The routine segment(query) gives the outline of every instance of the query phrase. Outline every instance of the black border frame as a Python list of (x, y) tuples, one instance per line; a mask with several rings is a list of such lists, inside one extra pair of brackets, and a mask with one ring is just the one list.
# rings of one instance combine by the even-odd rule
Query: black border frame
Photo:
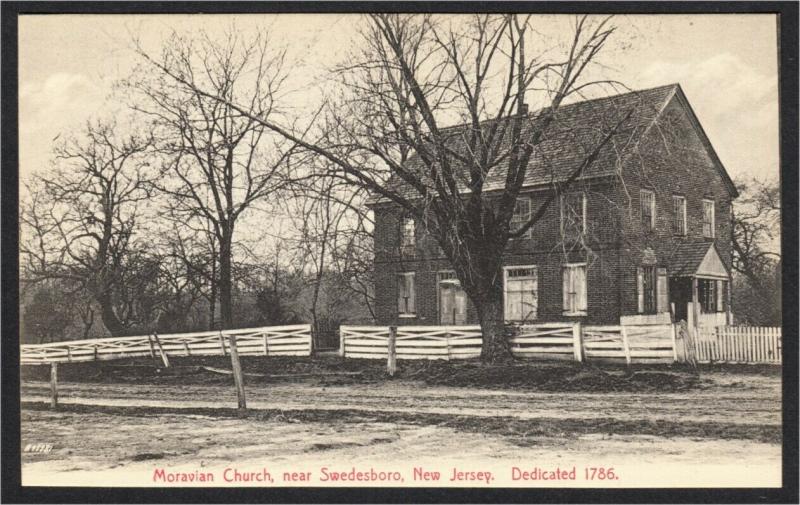
[[(76, 2), (2, 2), (0, 18), (2, 43), (2, 170), (0, 174), (2, 244), (0, 248), (2, 259), (2, 334), (6, 336), (0, 343), (2, 362), (2, 502), (11, 503), (193, 503), (318, 502), (327, 503), (372, 502), (400, 503), (413, 502), (474, 503), (478, 502), (539, 503), (798, 503), (798, 279), (798, 3), (789, 1), (775, 2), (619, 2), (385, 2), (286, 2)], [(278, 13), (369, 12), (374, 11), (459, 13), (475, 11), (498, 12), (660, 14), (725, 13), (773, 13), (779, 15), (778, 46), (779, 56), (780, 142), (782, 215), (783, 327), (790, 338), (784, 339), (783, 392), (783, 487), (772, 489), (754, 488), (568, 489), (316, 488), (93, 488), (21, 487), (19, 407), (18, 286), (18, 76), (17, 17), (21, 14), (83, 14)]]

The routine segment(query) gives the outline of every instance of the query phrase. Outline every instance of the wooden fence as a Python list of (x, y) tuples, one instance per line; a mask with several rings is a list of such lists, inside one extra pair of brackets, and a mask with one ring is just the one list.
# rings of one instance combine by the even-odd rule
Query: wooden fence
[[(672, 362), (677, 360), (674, 325), (610, 326), (583, 326), (580, 322), (568, 323), (544, 323), (517, 327), (508, 338), (512, 353), (516, 356), (531, 358), (545, 358), (574, 360), (597, 359), (623, 360), (627, 363), (638, 362)], [(459, 359), (479, 357), (482, 343), (480, 326), (403, 326), (396, 329), (396, 358), (401, 359)], [(340, 331), (340, 353), (343, 357), (386, 359), (388, 355), (390, 328), (374, 326), (341, 326)]]
[(694, 347), (695, 359), (702, 363), (747, 363), (782, 364), (781, 349), (782, 327), (774, 327), (722, 326), (711, 329), (700, 329), (694, 339)]
[(229, 337), (236, 336), (238, 352), (241, 355), (309, 356), (311, 352), (311, 328), (309, 324), (176, 334), (117, 337), (26, 345), (21, 345), (21, 364), (42, 364), (56, 362), (79, 362), (159, 355), (161, 349), (169, 356), (216, 355), (226, 355), (230, 352)]
[[(480, 356), (482, 340), (480, 326), (406, 326), (397, 328), (396, 341), (396, 358), (401, 359), (458, 359), (475, 358)], [(371, 326), (340, 326), (340, 355), (350, 358), (364, 358), (387, 359), (388, 355), (389, 327)]]

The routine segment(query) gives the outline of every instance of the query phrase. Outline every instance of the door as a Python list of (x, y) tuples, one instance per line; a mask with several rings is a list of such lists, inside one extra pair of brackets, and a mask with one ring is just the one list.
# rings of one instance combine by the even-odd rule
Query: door
[(673, 277), (669, 279), (669, 297), (670, 303), (674, 306), (675, 314), (675, 321), (688, 320), (687, 304), (692, 301), (692, 283), (690, 277)]
[(439, 281), (439, 323), (443, 325), (461, 325), (466, 324), (466, 297), (465, 293), (457, 279), (445, 279)]

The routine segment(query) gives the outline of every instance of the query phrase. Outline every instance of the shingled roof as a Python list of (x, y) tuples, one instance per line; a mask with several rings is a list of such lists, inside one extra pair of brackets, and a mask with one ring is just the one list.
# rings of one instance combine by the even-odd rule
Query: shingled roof
[[(675, 276), (680, 277), (696, 275), (706, 257), (709, 253), (709, 250), (713, 248), (716, 255), (714, 258), (722, 262), (720, 258), (713, 241), (701, 241), (699, 242), (691, 242), (679, 244), (672, 253), (668, 261), (668, 268), (670, 276)], [(723, 263), (719, 263), (720, 268), (729, 268)]]
[[(616, 147), (627, 145), (646, 130), (654, 121), (668, 101), (680, 87), (676, 83), (665, 86), (563, 105), (557, 111), (554, 120), (543, 134), (541, 141), (535, 148), (525, 176), (524, 186), (533, 186), (566, 180), (605, 136), (630, 112), (630, 118), (624, 122), (612, 139), (601, 152), (597, 160), (581, 175), (582, 179), (615, 174), (619, 156)], [(504, 188), (508, 162), (506, 157), (490, 169), (483, 186), (484, 191), (500, 190)], [(467, 153), (466, 137), (468, 133), (468, 125), (460, 125), (442, 130), (448, 137), (448, 148), (460, 153)], [(432, 190), (434, 185), (427, 175), (427, 168), (420, 158), (414, 154), (406, 164), (406, 168), (419, 174)], [(416, 196), (416, 192), (394, 173), (387, 182), (387, 188), (408, 196)], [(540, 123), (543, 110), (529, 114), (523, 126), (523, 137), (531, 134)], [(455, 174), (460, 191), (467, 191), (468, 170), (462, 166)], [(482, 127), (487, 128), (493, 124), (494, 120), (482, 122)], [(505, 141), (508, 146), (511, 140), (507, 134)], [(375, 203), (380, 199), (376, 198), (371, 203)]]

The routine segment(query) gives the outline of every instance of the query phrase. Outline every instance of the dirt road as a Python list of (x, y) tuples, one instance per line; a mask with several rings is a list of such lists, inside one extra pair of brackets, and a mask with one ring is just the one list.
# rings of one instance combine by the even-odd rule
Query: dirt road
[[(510, 480), (511, 462), (546, 462), (551, 465), (607, 465), (625, 473), (620, 481), (599, 483), (605, 485), (664, 485), (664, 478), (677, 479), (681, 485), (742, 485), (742, 479), (757, 479), (760, 486), (780, 481), (780, 379), (776, 375), (704, 372), (702, 387), (687, 391), (664, 393), (559, 393), (428, 386), (420, 382), (404, 381), (328, 386), (311, 383), (252, 384), (247, 388), (249, 412), (244, 416), (232, 408), (237, 404), (232, 386), (99, 383), (62, 383), (59, 388), (62, 411), (47, 410), (48, 383), (26, 380), (22, 390), (22, 444), (52, 444), (50, 453), (23, 453), (23, 479), (30, 483), (101, 485), (168, 485), (153, 481), (157, 468), (190, 473), (200, 468), (215, 472), (219, 486), (225, 467), (308, 469), (312, 482), (274, 482), (270, 485), (329, 485), (320, 481), (320, 465), (361, 465), (388, 464), (403, 469), (402, 478), (411, 480), (413, 465), (426, 465), (449, 473), (450, 465), (479, 464), (507, 477), (503, 485), (532, 485)], [(431, 483), (412, 481), (401, 485), (427, 485)], [(599, 485), (588, 480), (569, 485)], [(456, 481), (438, 485), (470, 485)]]

